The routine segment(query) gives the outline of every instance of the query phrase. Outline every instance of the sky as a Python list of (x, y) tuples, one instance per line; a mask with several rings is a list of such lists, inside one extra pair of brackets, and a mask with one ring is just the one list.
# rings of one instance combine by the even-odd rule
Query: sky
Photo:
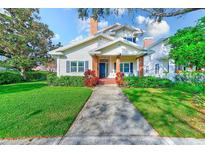
[[(141, 44), (141, 39), (144, 37), (152, 37), (156, 40), (163, 37), (167, 37), (176, 33), (177, 30), (186, 27), (195, 25), (197, 20), (204, 16), (205, 16), (205, 10), (201, 10), (192, 12), (185, 15), (181, 17), (174, 17), (164, 18), (161, 23), (157, 23), (152, 19), (149, 18), (145, 12), (139, 11), (135, 15), (131, 15), (127, 13), (126, 9), (119, 9), (119, 11), (121, 16), (117, 16), (113, 15), (101, 20), (99, 24), (98, 28), (101, 29), (109, 25), (111, 25), (117, 22), (121, 24), (128, 24), (145, 30), (145, 34), (141, 38), (138, 43)], [(89, 20), (81, 20), (78, 18), (77, 9), (54, 9), (48, 8), (46, 9), (40, 9), (41, 21), (47, 24), (51, 30), (55, 33), (55, 37), (53, 39), (54, 43), (60, 42), (64, 45), (77, 41), (81, 40), (89, 35)]]

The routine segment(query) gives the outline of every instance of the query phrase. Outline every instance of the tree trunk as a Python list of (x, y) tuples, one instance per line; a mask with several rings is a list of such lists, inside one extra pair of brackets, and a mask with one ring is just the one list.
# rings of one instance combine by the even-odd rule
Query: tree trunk
[(26, 80), (27, 79), (26, 74), (25, 68), (21, 68), (20, 71), (21, 77), (22, 75), (23, 80)]

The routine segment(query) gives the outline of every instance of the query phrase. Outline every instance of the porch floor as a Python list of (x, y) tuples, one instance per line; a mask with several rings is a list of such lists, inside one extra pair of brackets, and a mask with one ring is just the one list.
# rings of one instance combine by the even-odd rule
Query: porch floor
[(99, 80), (99, 84), (103, 85), (108, 84), (116, 84), (116, 82), (115, 78), (100, 78)]

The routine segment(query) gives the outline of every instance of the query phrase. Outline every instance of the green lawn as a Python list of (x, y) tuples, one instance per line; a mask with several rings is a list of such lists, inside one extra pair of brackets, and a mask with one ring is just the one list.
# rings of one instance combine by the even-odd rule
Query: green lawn
[(66, 133), (68, 129), (92, 92), (92, 90), (87, 88), (78, 87), (47, 87), (46, 83), (40, 82), (31, 82), (29, 83), (22, 83), (18, 84), (4, 85), (0, 86), (0, 138), (9, 138), (26, 137), (49, 136), (61, 136)]
[(134, 105), (144, 116), (147, 120), (160, 135), (161, 136), (184, 137), (188, 137), (205, 138), (205, 115), (193, 108), (192, 103), (191, 105), (191, 100), (193, 96), (191, 93), (183, 92), (172, 88), (168, 89), (140, 88), (124, 88), (123, 91)]

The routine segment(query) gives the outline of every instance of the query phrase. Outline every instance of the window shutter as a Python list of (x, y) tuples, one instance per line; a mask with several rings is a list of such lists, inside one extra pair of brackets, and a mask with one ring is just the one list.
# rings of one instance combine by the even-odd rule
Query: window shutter
[(114, 64), (114, 72), (116, 72), (116, 61)]
[(70, 61), (66, 61), (66, 72), (69, 73), (70, 71)]
[(85, 61), (85, 71), (89, 69), (89, 61)]
[(133, 62), (131, 62), (130, 65), (130, 73), (134, 74), (133, 73)]

